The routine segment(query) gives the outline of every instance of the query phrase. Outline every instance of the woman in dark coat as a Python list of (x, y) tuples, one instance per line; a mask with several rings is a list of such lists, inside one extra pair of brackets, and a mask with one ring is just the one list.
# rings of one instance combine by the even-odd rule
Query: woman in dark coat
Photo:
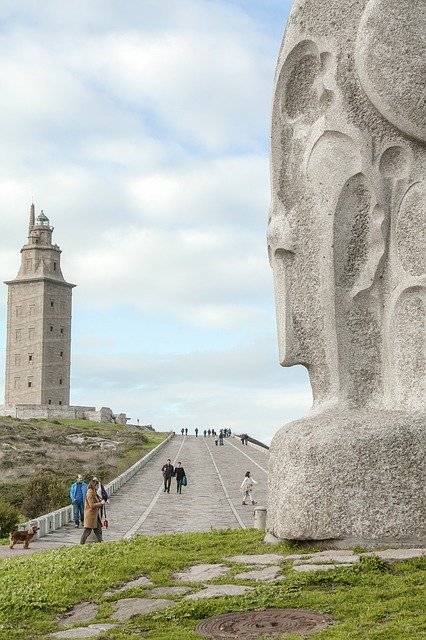
[(182, 482), (183, 478), (186, 474), (184, 468), (181, 466), (181, 462), (178, 462), (176, 467), (175, 468), (175, 475), (177, 482), (177, 491), (178, 493), (182, 493)]
[(96, 479), (89, 482), (85, 501), (84, 512), (84, 530), (80, 542), (81, 544), (85, 544), (87, 538), (93, 530), (98, 542), (102, 542), (102, 526), (100, 518), (100, 509), (105, 504), (105, 500), (99, 500), (97, 493), (99, 487), (99, 483)]

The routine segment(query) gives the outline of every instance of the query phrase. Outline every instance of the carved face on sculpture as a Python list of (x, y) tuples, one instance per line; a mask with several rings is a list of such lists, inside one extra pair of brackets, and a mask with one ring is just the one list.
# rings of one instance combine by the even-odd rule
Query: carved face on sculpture
[[(424, 173), (424, 149), (410, 139), (424, 140), (424, 105), (421, 98), (419, 16), (426, 5), (414, 0), (416, 12), (398, 0), (364, 0), (346, 16), (346, 0), (296, 0), (278, 62), (272, 116), (271, 151), (272, 198), (268, 234), (268, 250), (274, 281), (280, 361), (282, 365), (304, 364), (309, 372), (316, 405), (340, 404), (345, 406), (392, 403), (392, 357), (384, 353), (392, 348), (393, 323), (401, 322), (395, 310), (399, 293), (406, 287), (424, 290), (419, 278), (424, 276), (425, 240), (421, 230), (426, 228), (421, 200), (421, 177)], [(401, 47), (389, 38), (392, 31), (401, 33)], [(329, 19), (331, 12), (340, 18), (334, 23)], [(408, 368), (406, 387), (412, 385)]]

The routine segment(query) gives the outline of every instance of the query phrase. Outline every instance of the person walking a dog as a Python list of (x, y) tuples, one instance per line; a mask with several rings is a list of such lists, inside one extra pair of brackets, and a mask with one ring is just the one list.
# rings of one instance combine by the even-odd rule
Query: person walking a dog
[(76, 482), (73, 483), (70, 488), (70, 496), (71, 502), (73, 506), (73, 512), (75, 527), (78, 528), (80, 523), (83, 524), (84, 518), (84, 505), (86, 497), (87, 489), (87, 484), (83, 480), (82, 474), (78, 474), (77, 477)]
[(85, 544), (86, 540), (93, 530), (98, 542), (102, 542), (102, 525), (100, 517), (100, 510), (105, 503), (105, 500), (99, 500), (97, 493), (99, 489), (99, 481), (95, 480), (91, 480), (89, 483), (84, 506), (84, 530), (79, 544)]

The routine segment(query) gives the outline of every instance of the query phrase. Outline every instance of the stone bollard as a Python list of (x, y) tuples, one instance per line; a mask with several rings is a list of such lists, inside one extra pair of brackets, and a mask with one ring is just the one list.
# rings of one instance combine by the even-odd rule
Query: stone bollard
[(266, 530), (266, 522), (267, 508), (265, 507), (259, 506), (254, 509), (254, 528), (261, 530)]

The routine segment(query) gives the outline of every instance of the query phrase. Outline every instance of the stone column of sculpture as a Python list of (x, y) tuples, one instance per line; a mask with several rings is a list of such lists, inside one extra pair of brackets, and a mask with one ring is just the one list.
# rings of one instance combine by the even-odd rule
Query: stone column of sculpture
[(426, 130), (421, 38), (426, 19), (426, 4), (421, 0), (295, 0), (278, 60), (272, 116), (271, 153), (272, 200), (268, 236), (270, 260), (274, 276), (280, 361), (283, 366), (303, 364), (309, 372), (315, 402), (307, 418), (285, 425), (273, 439), (270, 455), (267, 531), (276, 538), (354, 541), (372, 545), (385, 542), (424, 543), (426, 536), (425, 476), (426, 402), (426, 227), (424, 191)]

